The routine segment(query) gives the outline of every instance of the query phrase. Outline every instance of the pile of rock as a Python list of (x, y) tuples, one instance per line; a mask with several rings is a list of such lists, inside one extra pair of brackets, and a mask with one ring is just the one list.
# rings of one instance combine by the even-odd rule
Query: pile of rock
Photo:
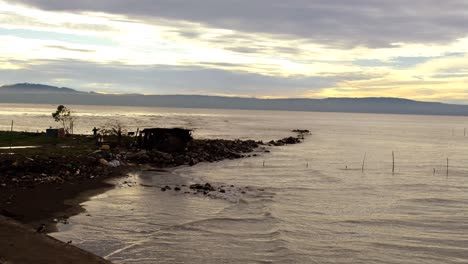
[[(168, 153), (155, 150), (148, 151), (144, 150), (133, 152), (125, 150), (115, 152), (109, 151), (96, 151), (87, 155), (73, 155), (59, 156), (55, 155), (26, 157), (11, 155), (0, 155), (0, 188), (11, 187), (26, 187), (46, 183), (61, 183), (67, 181), (77, 181), (97, 178), (109, 175), (118, 167), (126, 166), (130, 163), (143, 164), (150, 164), (155, 167), (173, 167), (183, 165), (192, 165), (202, 162), (213, 162), (228, 159), (236, 159), (245, 157), (247, 152), (262, 151), (262, 146), (266, 145), (271, 146), (280, 146), (300, 143), (304, 132), (300, 130), (297, 137), (289, 137), (275, 141), (271, 141), (266, 144), (251, 140), (200, 139), (191, 141), (184, 152)], [(269, 151), (263, 147), (263, 153)]]
[(136, 153), (130, 153), (126, 155), (127, 159), (130, 161), (138, 163), (150, 163), (156, 167), (171, 167), (183, 165), (193, 165), (202, 162), (212, 162), (227, 159), (235, 159), (242, 158), (245, 153), (253, 152), (262, 143), (251, 140), (228, 140), (217, 139), (213, 140), (194, 140), (188, 144), (186, 151), (178, 153), (166, 153), (155, 150), (147, 151), (140, 151)]
[(300, 137), (288, 137), (275, 141), (273, 140), (269, 142), (268, 143), (269, 146), (282, 146), (290, 144), (297, 144), (302, 142)]
[(291, 131), (297, 133), (302, 134), (310, 134), (310, 131), (309, 130), (301, 129), (296, 129)]
[(29, 187), (40, 184), (49, 183), (59, 183), (77, 181), (81, 181), (84, 179), (91, 179), (110, 174), (117, 164), (124, 164), (122, 157), (109, 153), (92, 153), (88, 155), (64, 156), (41, 156), (37, 155), (29, 157), (11, 155), (5, 156), (1, 156), (0, 161), (0, 188), (13, 187)]

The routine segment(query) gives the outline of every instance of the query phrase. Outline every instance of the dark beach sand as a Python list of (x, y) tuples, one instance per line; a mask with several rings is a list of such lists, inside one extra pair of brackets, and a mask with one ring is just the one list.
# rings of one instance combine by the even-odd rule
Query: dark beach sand
[(0, 189), (0, 264), (9, 263), (49, 263), (111, 263), (103, 259), (73, 246), (62, 242), (45, 234), (40, 234), (35, 231), (42, 224), (46, 224), (46, 233), (57, 231), (53, 219), (62, 220), (84, 211), (80, 204), (92, 196), (104, 192), (114, 185), (104, 182), (112, 177), (123, 176), (125, 169), (119, 173), (103, 178), (80, 182), (50, 183), (26, 188)]
[(5, 264), (20, 264), (24, 263), (33, 264), (58, 264), (88, 263), (92, 264), (96, 263), (111, 263), (103, 259), (73, 246), (62, 242), (44, 234), (38, 233), (30, 227), (2, 217), (0, 217), (0, 263)]

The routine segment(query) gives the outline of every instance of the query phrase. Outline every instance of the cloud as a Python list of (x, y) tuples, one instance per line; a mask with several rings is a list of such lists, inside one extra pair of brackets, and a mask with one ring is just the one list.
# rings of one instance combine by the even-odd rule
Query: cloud
[(468, 16), (461, 16), (468, 4), (463, 1), (448, 0), (442, 5), (432, 0), (403, 2), (404, 1), (342, 0), (316, 1), (294, 0), (286, 2), (277, 0), (235, 1), (223, 1), (201, 0), (196, 2), (182, 1), (143, 0), (57, 1), (36, 0), (0, 1), (0, 80), (5, 83), (24, 82), (35, 82), (103, 92), (212, 94), (266, 97), (393, 96), (448, 101), (450, 96), (466, 97), (463, 93), (468, 82), (468, 40), (467, 31), (463, 26)]
[(89, 11), (121, 14), (132, 17), (140, 17), (144, 19), (161, 18), (173, 20), (194, 22), (218, 28), (222, 28), (245, 32), (257, 32), (284, 35), (292, 35), (326, 45), (344, 47), (364, 46), (371, 47), (388, 47), (393, 43), (447, 43), (466, 36), (468, 2), (460, 0), (447, 0), (442, 3), (438, 0), (384, 0), (380, 1), (368, 0), (295, 0), (288, 1), (278, 0), (265, 0), (245, 1), (227, 0), (223, 1), (215, 0), (181, 1), (151, 0), (130, 1), (126, 0), (106, 0), (94, 1), (18, 0), (14, 2), (35, 6), (46, 10), (69, 11)]
[(50, 46), (45, 46), (49, 48), (62, 50), (78, 52), (93, 52), (93, 50), (85, 49), (69, 48), (64, 46), (56, 45), (48, 45)]

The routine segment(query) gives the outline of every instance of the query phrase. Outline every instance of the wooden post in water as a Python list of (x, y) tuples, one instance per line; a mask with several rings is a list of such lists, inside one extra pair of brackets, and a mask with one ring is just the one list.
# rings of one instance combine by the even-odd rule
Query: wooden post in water
[(395, 162), (394, 151), (392, 151), (392, 174), (394, 174), (395, 168)]
[(364, 171), (364, 169), (366, 157), (366, 153), (365, 152), (362, 163), (362, 168), (361, 169), (363, 173)]
[(446, 176), (448, 176), (449, 172), (449, 158), (447, 158), (446, 169)]
[(11, 125), (10, 134), (11, 134), (10, 137), (10, 150), (11, 150), (13, 143), (13, 130), (14, 120), (11, 121)]
[(466, 128), (464, 128), (464, 137), (466, 137)]
[(263, 167), (265, 167), (265, 161), (263, 161)]

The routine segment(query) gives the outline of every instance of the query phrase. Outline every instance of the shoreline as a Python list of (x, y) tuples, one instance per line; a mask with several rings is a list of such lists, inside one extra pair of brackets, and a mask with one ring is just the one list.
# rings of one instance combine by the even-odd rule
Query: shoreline
[(5, 264), (20, 264), (24, 263), (47, 264), (59, 264), (63, 263), (76, 264), (82, 263), (97, 264), (109, 264), (112, 263), (98, 256), (67, 243), (62, 242), (52, 237), (45, 234), (38, 233), (33, 229), (26, 225), (21, 224), (15, 221), (0, 216), (0, 263)]
[(111, 189), (115, 186), (107, 181), (114, 178), (123, 177), (130, 171), (138, 169), (129, 166), (117, 172), (113, 172), (103, 177), (91, 179), (84, 181), (57, 183), (45, 183), (33, 187), (29, 186), (25, 188), (14, 188), (3, 190), (0, 194), (0, 215), (37, 229), (42, 224), (46, 225), (46, 233), (57, 232), (56, 223), (66, 221), (71, 216), (78, 214), (85, 211), (80, 204), (86, 201), (91, 197)]
[[(44, 173), (23, 176), (24, 181), (18, 180), (8, 182), (9, 178), (2, 178), (1, 163), (0, 167), (0, 219), (7, 225), (17, 226), (10, 231), (1, 233), (1, 241), (14, 241), (25, 248), (15, 247), (5, 243), (0, 243), (0, 263), (11, 261), (22, 256), (27, 258), (28, 254), (22, 254), (51, 243), (49, 239), (54, 239), (56, 244), (61, 244), (69, 248), (77, 248), (72, 245), (61, 242), (45, 234), (36, 233), (35, 229), (45, 223), (45, 233), (51, 233), (57, 231), (56, 224), (59, 222), (66, 223), (69, 217), (86, 211), (81, 205), (91, 197), (105, 192), (115, 187), (109, 180), (127, 176), (131, 171), (141, 170), (136, 164), (153, 166), (157, 168), (172, 168), (183, 165), (191, 166), (200, 162), (213, 162), (228, 159), (237, 159), (251, 156), (246, 154), (258, 150), (262, 152), (270, 152), (263, 146), (280, 146), (300, 143), (304, 135), (299, 133), (297, 137), (290, 137), (266, 143), (253, 141), (229, 140), (197, 140), (190, 151), (178, 156), (156, 151), (149, 152), (141, 151), (133, 153), (122, 151), (113, 157), (122, 156), (119, 160), (120, 166), (116, 167), (111, 167), (98, 156), (92, 158), (90, 163), (90, 156), (82, 157), (84, 162), (77, 161), (82, 173), (74, 179), (66, 170), (61, 177), (55, 176), (51, 177)], [(63, 256), (65, 262), (58, 260), (55, 253), (45, 251), (45, 255), (49, 255), (49, 263), (110, 263), (98, 257), (91, 262), (85, 261), (86, 256), (76, 262), (65, 260), (67, 256)], [(6, 159), (11, 165), (6, 169), (16, 169), (21, 162)], [(35, 238), (30, 241), (22, 239), (20, 234), (26, 234)], [(23, 163), (33, 167), (39, 164), (30, 164), (27, 157)], [(12, 263), (42, 263), (35, 261), (20, 261)], [(42, 163), (45, 159), (40, 159), (33, 162)], [(66, 162), (70, 157), (63, 157)], [(97, 176), (96, 171), (101, 171)], [(60, 159), (54, 161), (60, 163)], [(81, 253), (75, 253), (77, 257)]]

